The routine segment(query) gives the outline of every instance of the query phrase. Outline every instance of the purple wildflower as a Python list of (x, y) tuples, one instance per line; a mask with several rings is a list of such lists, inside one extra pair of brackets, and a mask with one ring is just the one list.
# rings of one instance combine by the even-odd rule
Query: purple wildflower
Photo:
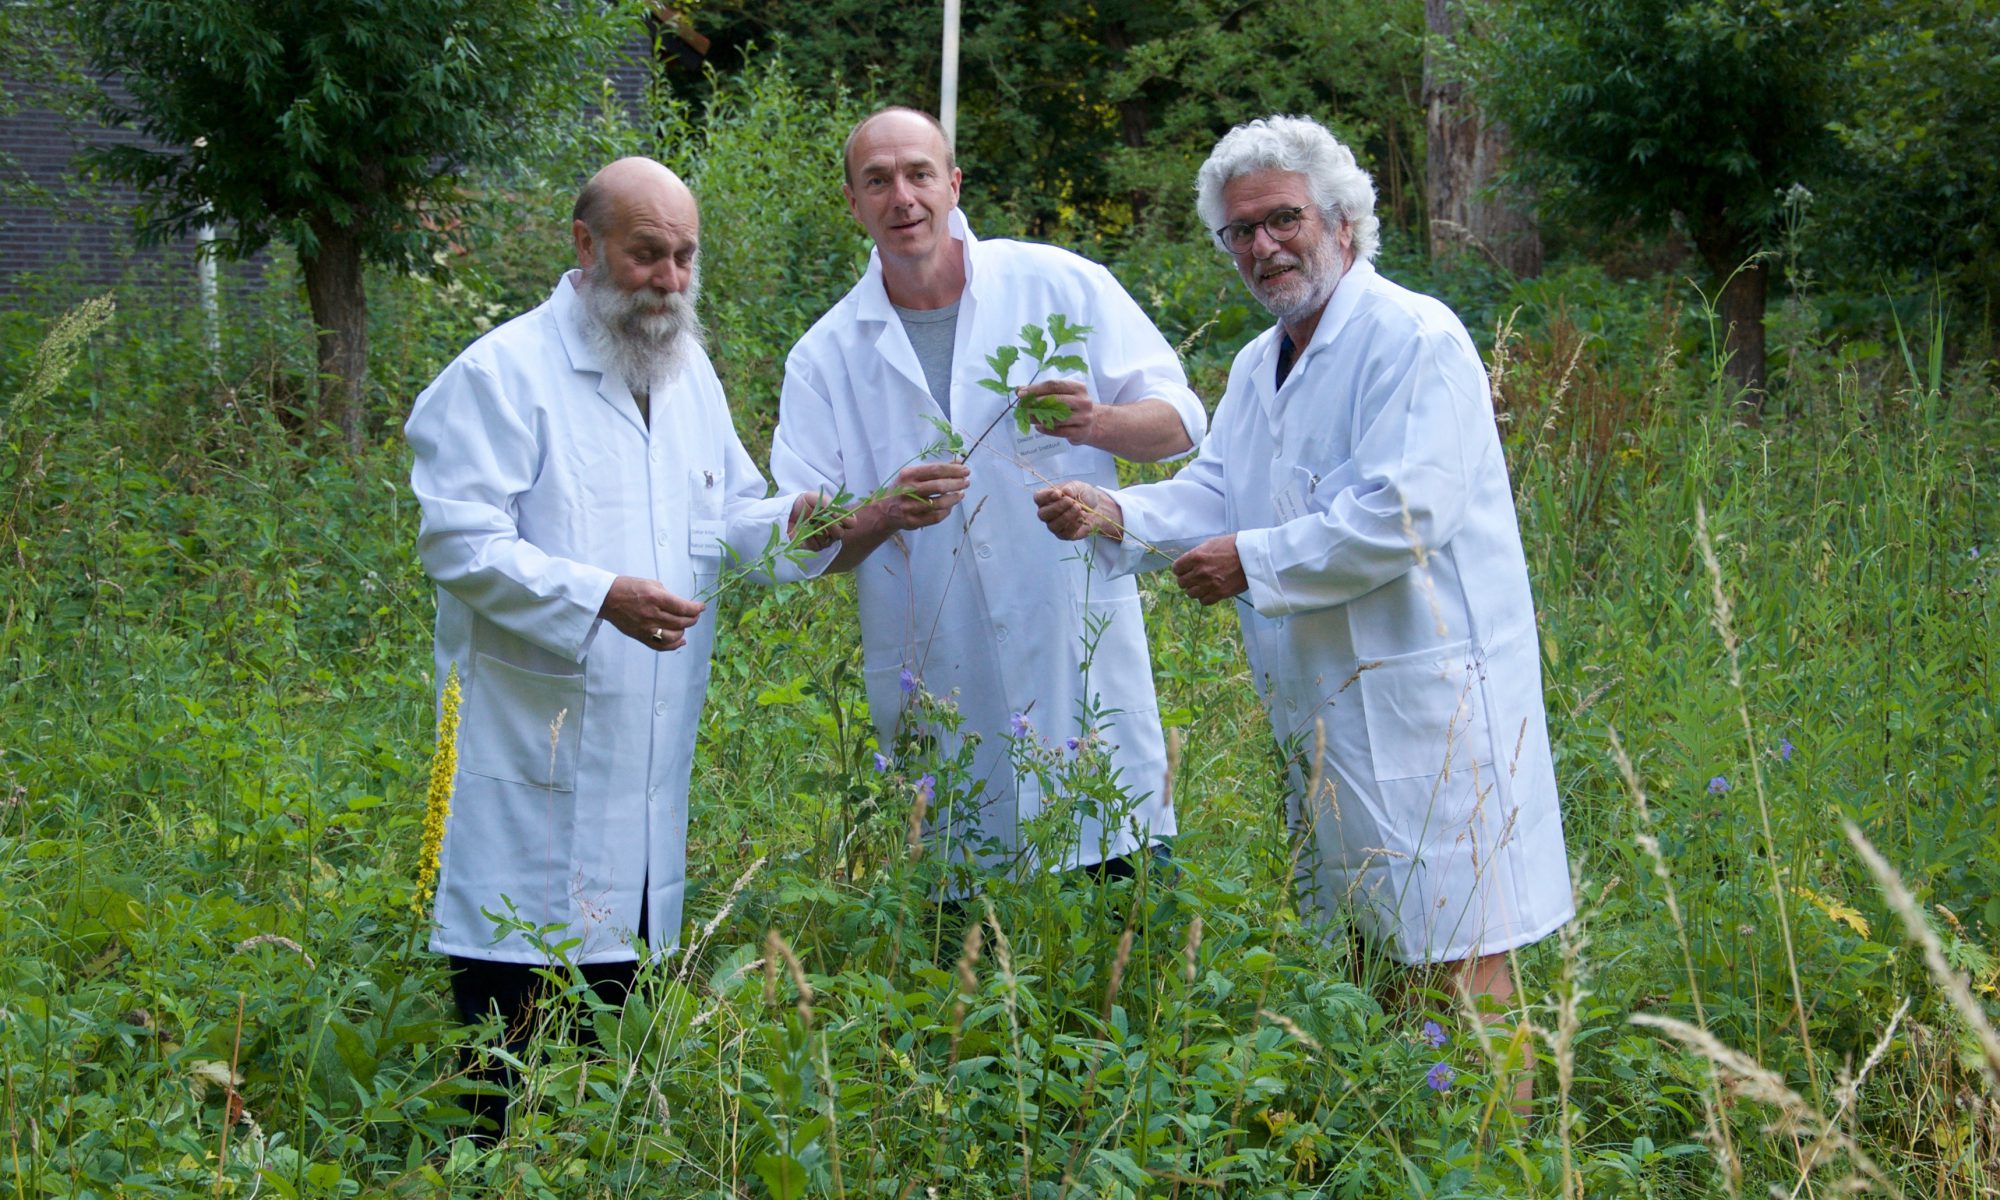
[(1728, 792), (1731, 786), (1726, 777), (1718, 775), (1708, 782), (1707, 789), (1709, 794), (1719, 796)]
[(1010, 724), (1012, 735), (1017, 738), (1027, 737), (1032, 731), (1032, 727), (1024, 712), (1015, 712), (1012, 717)]
[(934, 798), (935, 776), (930, 773), (924, 773), (917, 781), (915, 788), (916, 797), (925, 804), (929, 804)]
[(892, 759), (884, 753), (878, 751), (874, 755), (874, 765), (878, 773), (888, 771), (893, 764)]
[(906, 694), (912, 693), (916, 689), (917, 679), (911, 670), (903, 668), (899, 676), (899, 685), (902, 692)]
[(1782, 762), (1788, 762), (1792, 756), (1795, 746), (1788, 737), (1782, 735), (1777, 748)]
[(1440, 1061), (1431, 1068), (1425, 1078), (1425, 1085), (1438, 1093), (1444, 1093), (1450, 1089), (1456, 1077), (1456, 1070), (1446, 1062)]
[(1068, 751), (1073, 752), (1077, 751), (1081, 744), (1077, 737), (1072, 736), (1065, 739), (1065, 747)]
[(1438, 1023), (1427, 1019), (1423, 1024), (1421, 1030), (1421, 1038), (1436, 1050), (1445, 1046), (1449, 1041), (1449, 1037)]

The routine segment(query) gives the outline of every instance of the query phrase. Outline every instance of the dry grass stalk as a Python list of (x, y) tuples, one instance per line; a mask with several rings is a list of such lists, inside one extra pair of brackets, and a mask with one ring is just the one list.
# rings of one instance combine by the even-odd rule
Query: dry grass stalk
[(1135, 929), (1128, 925), (1122, 932), (1111, 968), (1102, 1009), (1102, 1018), (1108, 1022), (1130, 958), (1134, 940)]
[(1322, 1051), (1323, 1047), (1316, 1039), (1290, 1018), (1281, 1013), (1266, 1007), (1259, 1007), (1257, 1013), (1259, 1017), (1278, 1027), (1299, 1043), (1314, 1051)]
[(241, 954), (262, 945), (274, 945), (298, 954), (308, 968), (314, 968), (315, 962), (311, 955), (295, 940), (281, 935), (265, 933), (251, 936), (236, 944), (233, 953)]
[(985, 921), (991, 930), (996, 957), (1004, 986), (1003, 1001), (1008, 1018), (1010, 1043), (1015, 1064), (1014, 1070), (1017, 1098), (1017, 1125), (1021, 1136), (1022, 1178), (1021, 1190), (1024, 1197), (1032, 1194), (1032, 1145), (1029, 1139), (1030, 1123), (1027, 1118), (1027, 1108), (1022, 1061), (1017, 996), (1018, 983), (1012, 965), (1011, 946), (998, 920), (990, 899), (982, 896)]
[[(1640, 831), (1634, 839), (1649, 858), (1654, 875), (1661, 882), (1666, 905), (1675, 930), (1697, 1024), (1706, 1029), (1706, 1012), (1693, 959), (1691, 943), (1674, 884), (1655, 833), (1644, 787), (1615, 727), (1606, 724), (1611, 751), (1639, 817)], [(1740, 1166), (1727, 1124), (1717, 1118), (1721, 1107), (1720, 1082), (1711, 1069), (1709, 1097), (1705, 1101), (1708, 1137), (1715, 1151), (1728, 1195), (1735, 1197), (1740, 1179)]]
[(1897, 1197), (1902, 1193), (1895, 1183), (1851, 1137), (1785, 1083), (1782, 1077), (1746, 1054), (1727, 1046), (1706, 1030), (1672, 1018), (1640, 1012), (1629, 1017), (1630, 1023), (1659, 1030), (1706, 1059), (1734, 1094), (1778, 1110), (1782, 1120), (1775, 1132), (1803, 1135), (1807, 1140), (1805, 1167), (1809, 1170), (1828, 1152), (1844, 1153), (1868, 1182)]
[[(813, 1015), (812, 1007), (813, 993), (804, 973), (800, 961), (786, 940), (774, 928), (767, 930), (765, 959), (769, 964), (775, 959), (783, 962), (798, 994), (797, 1009), (802, 1020), (808, 1026), (812, 1023)], [(766, 968), (769, 985), (768, 999), (775, 1000), (775, 965)]]
[(1615, 727), (1607, 725), (1610, 748), (1639, 816), (1641, 832), (1634, 839), (1647, 855), (1655, 876), (1661, 883), (1667, 909), (1676, 931), (1697, 1023), (1706, 1028), (1706, 1019), (1703, 1001), (1693, 963), (1691, 945), (1672, 879), (1653, 828), (1651, 815), (1645, 792), (1632, 762)]
[(1724, 588), (1720, 567), (1707, 526), (1704, 503), (1696, 499), (1696, 538), (1710, 579), (1712, 591), (1712, 622), (1727, 650), (1732, 687), (1734, 691), (1759, 812), (1773, 904), (1777, 913), (1786, 956), (1796, 1022), (1807, 1070), (1816, 1093), (1820, 1086), (1803, 996), (1803, 991), (1789, 915), (1789, 897), (1780, 877), (1780, 856), (1773, 834), (1768, 803), (1740, 664), (1739, 641), (1733, 631), (1732, 611)]
[(1967, 978), (1948, 964), (1940, 941), (1923, 918), (1915, 900), (1894, 870), (1852, 821), (1844, 818), (1842, 824), (1848, 838), (1877, 881), (1886, 901), (1898, 913), (1911, 937), (1920, 945), (1928, 972), (1974, 1035), (1982, 1050), (1989, 1089), (2000, 1097), (2000, 1040), (1971, 991)]
[(978, 986), (975, 968), (981, 956), (983, 947), (983, 926), (974, 922), (965, 934), (961, 955), (956, 966), (959, 996), (954, 1002), (953, 1017), (947, 1075), (956, 1066), (960, 1039), (967, 1009), (966, 996), (977, 996)]
[(1191, 920), (1183, 952), (1184, 968), (1184, 981), (1191, 987), (1197, 978), (1200, 945), (1203, 929), (1203, 922), (1200, 916), (1196, 914)]
[(906, 854), (908, 862), (915, 863), (921, 859), (923, 852), (923, 830), (930, 799), (930, 789), (917, 787), (908, 819), (906, 834)]
[[(1858, 1099), (1860, 1089), (1867, 1077), (1886, 1054), (1893, 1042), (1897, 1028), (1909, 1009), (1910, 1001), (1904, 998), (1860, 1069), (1854, 1076), (1844, 1081), (1833, 1093), (1838, 1103), (1830, 1122), (1836, 1126), (1844, 1124), (1851, 1109)], [(1817, 1155), (1809, 1153), (1806, 1159), (1801, 1163), (1800, 1174), (1789, 1195), (1795, 1200), (1808, 1183), (1812, 1168), (1817, 1165)], [(1815, 1150), (1824, 1143), (1815, 1145)]]

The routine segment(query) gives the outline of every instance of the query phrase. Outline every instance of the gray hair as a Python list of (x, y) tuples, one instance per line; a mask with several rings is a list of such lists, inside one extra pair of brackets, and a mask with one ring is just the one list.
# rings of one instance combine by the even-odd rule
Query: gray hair
[(1259, 170), (1276, 168), (1305, 176), (1312, 199), (1331, 224), (1349, 223), (1357, 259), (1372, 262), (1379, 247), (1379, 221), (1373, 211), (1376, 193), (1370, 174), (1358, 165), (1353, 152), (1316, 121), (1306, 117), (1275, 115), (1238, 125), (1223, 137), (1199, 171), (1196, 183), (1196, 209), (1204, 227), (1212, 230), (1224, 224), (1223, 188), (1232, 180)]

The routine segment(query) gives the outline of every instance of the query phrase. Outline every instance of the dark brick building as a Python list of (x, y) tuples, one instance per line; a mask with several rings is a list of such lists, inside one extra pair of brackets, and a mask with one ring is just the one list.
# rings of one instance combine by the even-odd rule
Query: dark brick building
[[(192, 237), (170, 245), (141, 247), (136, 244), (134, 212), (139, 198), (130, 187), (84, 176), (79, 157), (86, 146), (145, 143), (138, 133), (77, 121), (49, 106), (47, 98), (8, 80), (2, 81), (19, 106), (11, 113), (0, 114), (0, 151), (7, 179), (0, 186), (0, 304), (14, 303), (47, 279), (59, 279), (69, 288), (100, 287), (139, 275), (166, 281), (195, 278), (196, 256)], [(611, 75), (614, 90), (629, 112), (639, 113), (644, 103), (654, 42), (650, 32), (635, 35)], [(231, 281), (254, 280), (261, 272), (256, 262), (221, 267)], [(670, 38), (665, 52), (672, 58), (686, 55), (685, 44)]]

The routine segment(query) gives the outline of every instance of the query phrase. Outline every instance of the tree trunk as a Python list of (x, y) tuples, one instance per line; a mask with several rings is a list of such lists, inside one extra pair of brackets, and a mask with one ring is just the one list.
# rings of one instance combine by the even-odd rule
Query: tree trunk
[[(1143, 148), (1147, 143), (1152, 123), (1151, 114), (1143, 100), (1137, 97), (1129, 97), (1116, 103), (1122, 144), (1129, 149)], [(1100, 22), (1100, 42), (1121, 61), (1131, 48), (1131, 35), (1121, 20)], [(1138, 223), (1145, 213), (1150, 197), (1144, 188), (1128, 188), (1127, 197), (1133, 223)]]
[(1712, 273), (1718, 291), (1714, 300), (1726, 360), (1724, 372), (1736, 392), (1734, 399), (1739, 419), (1750, 425), (1758, 424), (1766, 391), (1766, 345), (1765, 324), (1769, 273), (1763, 259), (1753, 258), (1744, 250), (1751, 239), (1736, 236), (1723, 212), (1707, 212), (1697, 232), (1696, 248)]
[(1426, 185), (1430, 256), (1437, 263), (1474, 249), (1517, 276), (1537, 276), (1542, 268), (1542, 246), (1532, 213), (1494, 191), (1494, 182), (1509, 153), (1507, 133), (1502, 125), (1488, 122), (1465, 94), (1465, 86), (1440, 59), (1435, 43), (1452, 46), (1463, 14), (1459, 0), (1425, 0), (1426, 23), (1434, 45), (1425, 52), (1424, 81), (1427, 140)]
[(1764, 320), (1767, 306), (1768, 272), (1762, 260), (1745, 264), (1728, 276), (1717, 301), (1718, 316), (1724, 331), (1724, 351), (1729, 356), (1724, 370), (1737, 390), (1735, 400), (1739, 418), (1747, 424), (1758, 424), (1766, 391), (1766, 337)]
[(368, 354), (366, 305), (359, 240), (354, 230), (321, 214), (310, 221), (318, 246), (312, 254), (301, 253), (300, 259), (312, 315), (317, 331), (320, 414), (338, 425), (351, 449), (361, 450), (365, 432), (365, 388)]

